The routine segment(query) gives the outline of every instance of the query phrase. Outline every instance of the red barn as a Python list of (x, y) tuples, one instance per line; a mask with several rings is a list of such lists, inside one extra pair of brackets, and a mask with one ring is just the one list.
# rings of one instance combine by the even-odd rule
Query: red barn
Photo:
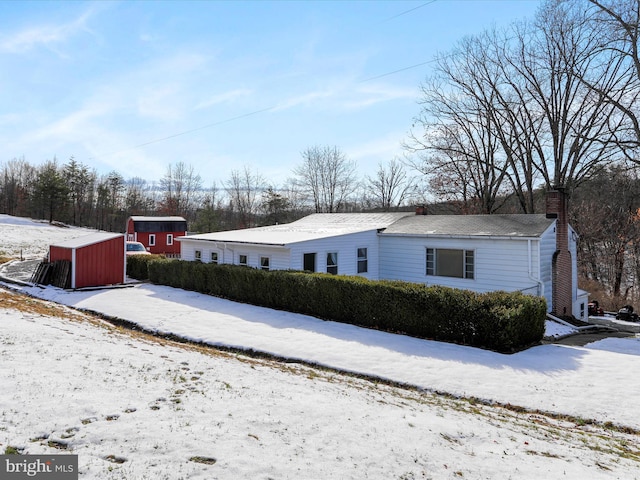
[(163, 217), (139, 216), (133, 216), (128, 219), (126, 230), (127, 241), (136, 241), (142, 243), (151, 254), (165, 254), (169, 256), (180, 256), (180, 244), (174, 240), (177, 237), (186, 235), (187, 229), (187, 221), (182, 217), (175, 216)]
[(62, 259), (71, 262), (71, 277), (70, 288), (78, 288), (125, 283), (126, 277), (126, 263), (124, 235), (111, 233), (96, 233), (69, 240), (49, 246), (49, 261), (52, 263)]

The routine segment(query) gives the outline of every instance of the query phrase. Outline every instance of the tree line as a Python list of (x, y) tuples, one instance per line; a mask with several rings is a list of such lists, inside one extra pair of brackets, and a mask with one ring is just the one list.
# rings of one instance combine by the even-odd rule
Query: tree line
[(300, 164), (293, 170), (291, 179), (279, 186), (268, 181), (262, 174), (248, 166), (232, 171), (227, 179), (206, 187), (193, 166), (181, 162), (168, 165), (164, 176), (157, 182), (136, 177), (127, 179), (115, 170), (103, 176), (89, 166), (72, 157), (65, 163), (49, 160), (40, 165), (33, 165), (23, 158), (0, 163), (0, 213), (111, 231), (123, 231), (127, 217), (132, 215), (181, 216), (187, 219), (191, 231), (206, 232), (290, 222), (307, 214), (371, 210), (387, 211), (397, 210), (423, 198), (416, 179), (411, 177), (402, 163), (395, 159), (380, 165), (374, 177), (358, 178), (356, 163), (350, 160), (335, 146), (313, 146), (302, 152)]

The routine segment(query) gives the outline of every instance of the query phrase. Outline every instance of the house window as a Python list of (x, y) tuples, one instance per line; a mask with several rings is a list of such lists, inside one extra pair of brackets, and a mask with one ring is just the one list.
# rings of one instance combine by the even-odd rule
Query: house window
[(267, 271), (270, 270), (270, 261), (269, 257), (261, 257), (260, 260), (260, 268)]
[(248, 265), (247, 256), (248, 255), (240, 254), (239, 257), (239, 265), (246, 266)]
[(196, 261), (201, 261), (202, 257), (202, 251), (200, 250), (195, 250), (195, 252), (194, 256)]
[(211, 252), (211, 263), (216, 264), (218, 264), (218, 252)]
[(367, 248), (357, 248), (357, 273), (367, 273), (368, 271)]
[(156, 238), (155, 234), (149, 234), (149, 246), (155, 246), (156, 242)]
[(338, 273), (338, 253), (336, 252), (329, 252), (331, 253), (327, 253), (327, 265), (326, 269), (327, 273), (334, 274), (334, 275)]
[(173, 234), (167, 234), (166, 244), (169, 246), (173, 245)]
[(449, 277), (470, 279), (474, 279), (475, 262), (473, 250), (449, 249), (444, 249), (426, 248), (426, 275), (442, 276)]
[(316, 253), (305, 253), (303, 256), (303, 269), (304, 271), (315, 272), (316, 270)]

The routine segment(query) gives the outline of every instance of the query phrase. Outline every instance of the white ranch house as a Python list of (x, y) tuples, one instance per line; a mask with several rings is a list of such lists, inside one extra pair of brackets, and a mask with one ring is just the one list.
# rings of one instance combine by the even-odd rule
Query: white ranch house
[[(558, 251), (556, 232), (559, 220), (543, 215), (417, 215), (411, 213), (355, 213), (351, 214), (313, 214), (289, 224), (211, 233), (180, 237), (182, 259), (186, 260), (240, 265), (271, 270), (287, 269), (334, 273), (342, 275), (358, 275), (374, 280), (382, 279), (410, 281), (430, 285), (441, 285), (481, 292), (503, 290), (545, 296), (550, 312), (584, 318), (587, 311), (588, 293), (577, 289), (576, 233), (568, 226), (566, 241), (571, 260), (570, 269), (562, 273), (555, 264)], [(556, 292), (560, 283), (567, 289), (567, 299), (558, 298)]]

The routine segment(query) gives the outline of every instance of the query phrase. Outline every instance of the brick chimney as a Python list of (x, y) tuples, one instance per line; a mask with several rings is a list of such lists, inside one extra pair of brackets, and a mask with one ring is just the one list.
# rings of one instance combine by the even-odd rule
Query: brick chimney
[(553, 256), (552, 265), (552, 313), (560, 317), (571, 316), (573, 311), (572, 306), (573, 293), (572, 276), (572, 260), (569, 245), (568, 199), (563, 187), (557, 187), (547, 192), (546, 203), (546, 218), (556, 218), (556, 250)]

